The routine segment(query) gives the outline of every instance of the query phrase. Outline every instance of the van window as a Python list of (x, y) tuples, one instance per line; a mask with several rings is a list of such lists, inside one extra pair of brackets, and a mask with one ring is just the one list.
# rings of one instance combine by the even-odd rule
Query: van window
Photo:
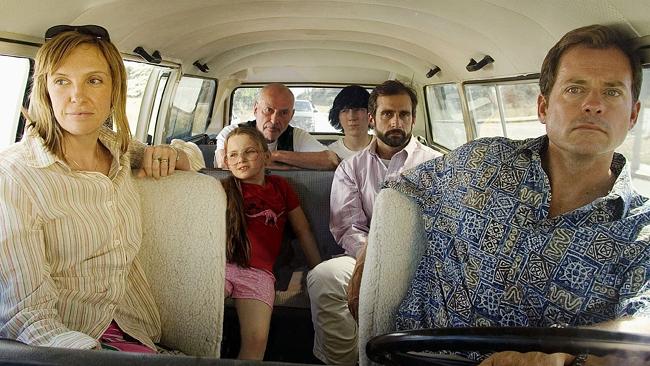
[[(295, 111), (291, 123), (293, 126), (298, 127), (311, 132), (315, 132), (316, 128), (316, 121), (318, 118), (318, 111), (313, 105), (311, 101), (307, 100), (296, 99), (294, 103), (294, 107)], [(323, 129), (328, 127), (324, 125), (320, 128)], [(330, 108), (325, 107), (329, 113)], [(332, 131), (336, 131), (333, 128)]]
[(204, 133), (210, 121), (217, 87), (216, 80), (189, 76), (183, 76), (177, 88), (171, 110), (168, 123), (166, 140), (168, 143), (173, 139), (188, 139), (194, 136)]
[(156, 66), (144, 63), (124, 60), (124, 62), (127, 74), (127, 98), (126, 111), (132, 136), (135, 136), (144, 92), (151, 74)]
[(0, 148), (13, 144), (17, 138), (17, 133), (23, 134), (18, 129), (21, 116), (21, 110), (26, 92), (30, 69), (30, 60), (26, 58), (6, 56), (0, 55), (0, 87)]
[(650, 68), (643, 69), (643, 79), (646, 80), (642, 85), (642, 87), (639, 99), (641, 103), (640, 113), (638, 117), (636, 125), (630, 130), (624, 142), (617, 150), (627, 158), (630, 166), (634, 187), (642, 194), (646, 196), (650, 196), (650, 147), (650, 108), (650, 83), (646, 81), (650, 79)]
[(467, 142), (467, 136), (463, 116), (460, 98), (457, 86), (454, 84), (446, 84), (442, 85), (429, 85), (425, 87), (425, 96), (427, 109), (434, 143), (450, 149), (456, 148)]
[(475, 128), (477, 138), (483, 137), (502, 136), (514, 139), (521, 139), (539, 136), (545, 134), (545, 128), (539, 121), (537, 115), (537, 106), (536, 101), (539, 94), (538, 80), (521, 82), (509, 82), (466, 84), (465, 89), (471, 121)]
[[(290, 86), (289, 88), (295, 96), (294, 108), (295, 112), (290, 125), (301, 128), (309, 132), (316, 133), (335, 133), (339, 132), (330, 125), (328, 120), (329, 112), (335, 97), (341, 91), (342, 87), (307, 86)], [(253, 108), (258, 95), (262, 87), (240, 87), (234, 90), (231, 97), (231, 119), (230, 124), (235, 124), (249, 121), (254, 119)]]
[(314, 110), (313, 106), (310, 101), (300, 100), (296, 100), (294, 104), (294, 107), (296, 111), (305, 112), (309, 112)]
[(169, 74), (165, 72), (160, 78), (157, 85), (156, 89), (156, 93), (154, 99), (153, 108), (149, 120), (147, 138), (147, 144), (151, 144), (155, 131), (157, 125), (156, 123), (160, 108), (164, 91), (167, 85), (169, 78)]

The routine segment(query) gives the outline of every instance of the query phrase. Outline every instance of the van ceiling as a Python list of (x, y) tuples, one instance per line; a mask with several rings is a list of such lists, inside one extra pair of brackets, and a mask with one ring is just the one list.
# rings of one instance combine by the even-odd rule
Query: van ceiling
[[(596, 23), (621, 25), (638, 37), (650, 35), (650, 0), (464, 0), (443, 1), (421, 0), (399, 1), (390, 0), (342, 1), (316, 0), (312, 1), (198, 0), (76, 0), (54, 1), (30, 0), (3, 0), (0, 4), (0, 37), (41, 42), (44, 31), (54, 24), (101, 24), (109, 30), (111, 38), (124, 53), (132, 54), (135, 47), (141, 46), (150, 52), (159, 50), (165, 60), (182, 64), (185, 72), (239, 82), (291, 81), (375, 83), (394, 77), (423, 84), (518, 75), (538, 72), (546, 51), (567, 31), (580, 26)], [(495, 63), (471, 74), (465, 68), (471, 57), (479, 61), (487, 53), (494, 58)], [(204, 74), (191, 64), (196, 60), (209, 65), (209, 74)], [(443, 70), (431, 78), (424, 76), (435, 64)]]

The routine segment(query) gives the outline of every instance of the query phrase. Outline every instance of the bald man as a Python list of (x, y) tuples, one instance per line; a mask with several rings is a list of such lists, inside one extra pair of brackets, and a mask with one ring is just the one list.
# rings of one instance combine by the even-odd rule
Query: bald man
[(255, 120), (240, 124), (226, 126), (219, 134), (217, 138), (217, 150), (215, 156), (215, 166), (223, 168), (224, 146), (227, 137), (234, 128), (242, 126), (256, 127), (264, 136), (272, 153), (272, 165), (279, 166), (323, 170), (332, 170), (337, 167), (339, 160), (335, 153), (329, 150), (305, 130), (289, 125), (294, 113), (294, 96), (290, 89), (281, 83), (272, 83), (262, 89), (254, 106)]

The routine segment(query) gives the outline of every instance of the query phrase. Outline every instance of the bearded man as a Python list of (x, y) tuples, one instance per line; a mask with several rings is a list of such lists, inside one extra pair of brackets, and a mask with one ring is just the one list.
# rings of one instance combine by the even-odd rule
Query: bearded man
[[(336, 241), (345, 251), (345, 255), (323, 262), (310, 271), (307, 281), (315, 332), (314, 355), (326, 364), (355, 365), (358, 360), (356, 312), (358, 304), (358, 292), (348, 293), (349, 282), (359, 281), (375, 198), (385, 181), (397, 179), (403, 171), (441, 155), (413, 138), (412, 131), (416, 118), (417, 97), (413, 89), (395, 80), (389, 80), (376, 87), (370, 95), (368, 105), (368, 117), (371, 127), (375, 129), (376, 138), (362, 151), (342, 162), (336, 170), (332, 185), (330, 204), (330, 229)], [(352, 301), (348, 311), (348, 296)], [(360, 274), (353, 277), (353, 272)]]

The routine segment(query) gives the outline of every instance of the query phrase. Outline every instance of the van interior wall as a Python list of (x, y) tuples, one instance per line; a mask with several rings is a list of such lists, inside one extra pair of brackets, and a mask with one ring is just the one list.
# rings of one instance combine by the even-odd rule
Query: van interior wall
[(211, 122), (207, 128), (205, 133), (209, 135), (218, 134), (222, 128), (228, 125), (230, 121), (228, 120), (230, 111), (229, 112), (230, 104), (230, 97), (234, 89), (240, 85), (241, 81), (234, 79), (228, 79), (224, 80), (219, 80), (213, 110)]

